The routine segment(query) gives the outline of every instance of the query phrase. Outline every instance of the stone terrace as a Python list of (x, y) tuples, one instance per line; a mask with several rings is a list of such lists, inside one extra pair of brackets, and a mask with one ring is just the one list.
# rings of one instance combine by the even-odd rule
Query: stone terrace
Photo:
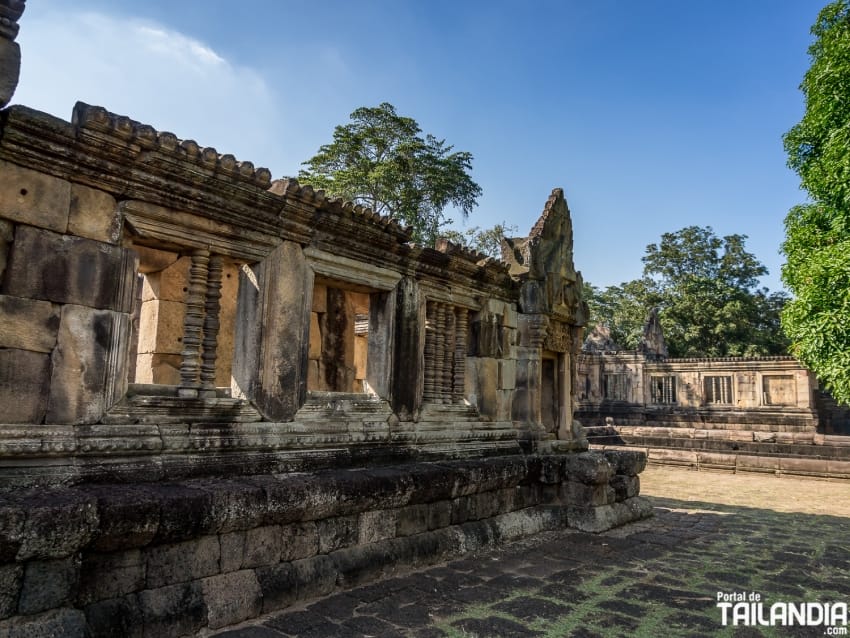
[(766, 602), (846, 602), (850, 586), (850, 545), (845, 532), (850, 514), (847, 483), (811, 479), (689, 471), (684, 469), (652, 467), (643, 474), (643, 494), (652, 496), (656, 517), (599, 535), (570, 531), (552, 532), (415, 573), (409, 573), (302, 605), (297, 610), (267, 616), (251, 624), (212, 634), (218, 638), (279, 638), (283, 636), (415, 636), (419, 637), (566, 636), (822, 636), (825, 628), (722, 627), (716, 592), (759, 592)]

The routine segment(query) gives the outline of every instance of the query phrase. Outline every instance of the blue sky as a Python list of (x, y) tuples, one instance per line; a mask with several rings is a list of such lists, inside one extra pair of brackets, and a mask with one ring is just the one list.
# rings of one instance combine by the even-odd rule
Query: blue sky
[(388, 101), (431, 133), (475, 155), (473, 177), (485, 191), (467, 225), (488, 226), (505, 220), (527, 233), (554, 186), (564, 187), (573, 216), (576, 266), (593, 285), (604, 286), (639, 277), (646, 245), (686, 225), (712, 226), (717, 234), (748, 234), (747, 246), (771, 271), (762, 283), (779, 290), (783, 220), (788, 208), (805, 199), (796, 175), (786, 168), (781, 135), (801, 118), (804, 105), (798, 86), (808, 65), (809, 30), (825, 0), (611, 1), (315, 1), (310, 3), (266, 0), (238, 3), (215, 0), (40, 0), (28, 3), (18, 39), (23, 49), (22, 77), (14, 101), (69, 119), (75, 100), (89, 102), (270, 168), (275, 177), (294, 174), (356, 107)]

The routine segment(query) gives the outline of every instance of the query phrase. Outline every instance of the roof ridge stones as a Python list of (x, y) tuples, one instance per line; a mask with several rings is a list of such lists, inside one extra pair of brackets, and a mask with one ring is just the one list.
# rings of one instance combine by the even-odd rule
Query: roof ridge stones
[(85, 129), (114, 134), (128, 142), (134, 143), (144, 150), (154, 150), (192, 161), (208, 169), (225, 173), (240, 180), (265, 189), (269, 188), (271, 181), (271, 172), (265, 167), (256, 168), (251, 161), (238, 161), (232, 154), (219, 154), (214, 147), (202, 147), (192, 139), (180, 140), (175, 134), (166, 131), (160, 132), (153, 127), (111, 112), (103, 107), (77, 102), (73, 108), (72, 124), (79, 129)]
[(381, 215), (370, 208), (339, 197), (327, 197), (325, 191), (321, 189), (315, 189), (309, 184), (301, 185), (296, 178), (289, 177), (276, 180), (270, 184), (269, 190), (276, 194), (286, 196), (295, 196), (307, 203), (313, 203), (322, 208), (338, 214), (358, 218), (364, 222), (403, 234), (408, 241), (412, 233), (411, 227), (402, 227), (397, 220), (389, 216)]

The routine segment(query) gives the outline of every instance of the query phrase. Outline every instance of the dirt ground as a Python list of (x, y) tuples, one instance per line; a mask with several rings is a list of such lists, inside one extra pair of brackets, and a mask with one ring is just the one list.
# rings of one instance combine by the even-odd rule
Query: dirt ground
[(850, 481), (830, 480), (786, 476), (778, 477), (772, 474), (740, 473), (705, 471), (689, 471), (684, 469), (659, 466), (650, 466), (640, 475), (642, 495), (725, 505), (769, 509), (777, 512), (818, 514), (850, 518)]

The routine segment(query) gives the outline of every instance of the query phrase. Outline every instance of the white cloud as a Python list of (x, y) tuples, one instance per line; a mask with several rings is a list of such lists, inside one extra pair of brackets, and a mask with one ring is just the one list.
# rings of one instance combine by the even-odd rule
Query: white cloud
[(220, 153), (232, 153), (240, 159), (269, 166), (276, 175), (291, 169), (296, 162), (279, 154), (281, 106), (274, 91), (258, 71), (232, 63), (204, 42), (157, 23), (90, 12), (68, 13), (46, 4), (28, 7), (18, 40), (22, 48), (21, 80), (13, 101), (68, 119), (77, 100), (103, 106), (107, 109), (207, 146), (215, 146)]

